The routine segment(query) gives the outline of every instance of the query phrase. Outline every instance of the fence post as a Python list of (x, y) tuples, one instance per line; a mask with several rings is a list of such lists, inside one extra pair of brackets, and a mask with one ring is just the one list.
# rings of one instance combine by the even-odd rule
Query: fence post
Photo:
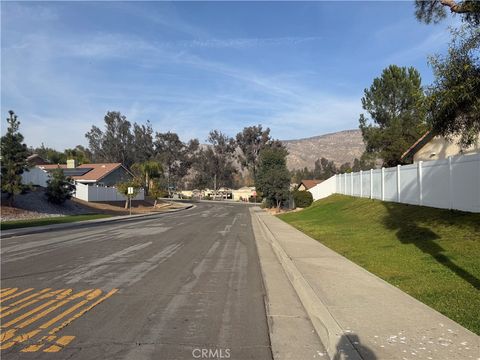
[(422, 168), (422, 161), (419, 161), (418, 164), (417, 178), (418, 182), (419, 194), (419, 205), (423, 205), (423, 189)]
[(373, 169), (370, 169), (370, 199), (373, 199)]
[(360, 170), (360, 197), (363, 197), (363, 172), (364, 171)]
[(350, 183), (351, 192), (351, 196), (354, 196), (354, 191), (353, 176), (353, 172), (349, 173), (351, 174), (350, 177), (351, 185)]
[(396, 176), (397, 188), (397, 202), (401, 203), (401, 192), (400, 181), (401, 165), (397, 165), (397, 172)]
[(453, 183), (452, 164), (452, 157), (450, 156), (448, 157), (449, 175), (449, 179), (448, 177), (449, 183), (449, 209), (453, 209)]
[(346, 176), (347, 174), (345, 173), (343, 174), (344, 178), (344, 195), (347, 195), (347, 176)]
[(383, 166), (381, 169), (381, 200), (384, 201), (385, 197), (385, 183), (384, 181), (385, 169)]

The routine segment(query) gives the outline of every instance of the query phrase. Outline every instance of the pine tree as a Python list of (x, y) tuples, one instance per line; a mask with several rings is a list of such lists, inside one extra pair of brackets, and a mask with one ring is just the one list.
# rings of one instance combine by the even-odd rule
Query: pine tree
[(1, 189), (8, 194), (8, 202), (11, 207), (13, 205), (14, 195), (19, 194), (23, 190), (22, 181), (22, 173), (26, 170), (28, 165), (26, 160), (28, 156), (28, 152), (27, 145), (23, 143), (24, 137), (19, 131), (20, 124), (13, 110), (9, 110), (9, 118), (7, 118), (8, 127), (7, 132), (1, 139)]

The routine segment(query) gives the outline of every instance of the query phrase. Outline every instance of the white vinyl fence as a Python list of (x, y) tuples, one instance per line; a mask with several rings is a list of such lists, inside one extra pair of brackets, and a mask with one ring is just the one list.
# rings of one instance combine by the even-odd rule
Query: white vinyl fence
[(449, 209), (454, 209), (472, 212), (480, 212), (480, 154), (451, 157), (447, 159), (423, 162), (408, 165), (342, 174), (336, 175), (310, 189), (315, 201), (335, 193), (402, 203)]
[[(122, 195), (118, 192), (116, 188), (112, 187), (106, 187), (93, 185), (91, 186), (79, 183), (76, 183), (76, 190), (74, 196), (79, 199), (86, 201), (94, 202), (111, 201), (126, 201), (126, 196)], [(144, 191), (142, 188), (139, 193), (136, 197), (132, 198), (132, 200), (144, 200)]]
[(29, 171), (24, 171), (22, 174), (22, 184), (28, 185), (30, 184), (45, 187), (47, 186), (47, 182), (50, 178), (48, 174), (44, 171), (36, 167), (31, 167), (33, 168), (29, 168)]

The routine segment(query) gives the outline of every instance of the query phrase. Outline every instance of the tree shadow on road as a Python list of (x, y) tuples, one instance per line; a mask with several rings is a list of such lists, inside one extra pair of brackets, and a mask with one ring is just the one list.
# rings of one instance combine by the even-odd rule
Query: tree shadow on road
[(368, 347), (362, 344), (357, 334), (342, 335), (336, 346), (336, 351), (334, 356), (331, 360), (346, 360), (350, 358), (349, 353), (352, 347), (352, 345), (360, 355), (363, 360), (376, 360), (377, 358), (374, 352)]
[[(421, 210), (413, 211), (415, 207), (412, 207), (412, 213), (407, 215), (404, 207), (409, 205), (396, 204), (385, 202), (381, 203), (386, 207), (388, 214), (384, 219), (384, 224), (388, 229), (397, 230), (396, 235), (399, 240), (404, 244), (413, 244), (420, 250), (429, 255), (440, 264), (446, 267), (477, 289), (480, 289), (480, 280), (476, 277), (453, 262), (449, 257), (444, 254), (446, 250), (435, 241), (442, 238), (429, 228), (424, 226), (419, 225), (419, 223), (427, 223), (432, 221), (428, 208), (418, 208)], [(448, 223), (453, 221), (456, 216), (462, 216), (461, 212), (449, 211), (445, 210), (442, 216), (434, 219), (435, 221)], [(474, 224), (473, 221), (470, 225), (480, 232), (480, 224)]]

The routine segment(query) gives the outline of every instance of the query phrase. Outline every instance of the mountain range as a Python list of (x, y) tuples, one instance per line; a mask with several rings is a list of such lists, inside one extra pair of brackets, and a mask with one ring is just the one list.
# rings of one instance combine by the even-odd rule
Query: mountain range
[(289, 170), (308, 168), (313, 169), (316, 160), (323, 157), (329, 160), (333, 160), (337, 166), (347, 162), (353, 163), (354, 158), (360, 158), (365, 148), (360, 130), (347, 130), (323, 135), (300, 139), (292, 140), (282, 140), (289, 152), (287, 159), (287, 166)]

